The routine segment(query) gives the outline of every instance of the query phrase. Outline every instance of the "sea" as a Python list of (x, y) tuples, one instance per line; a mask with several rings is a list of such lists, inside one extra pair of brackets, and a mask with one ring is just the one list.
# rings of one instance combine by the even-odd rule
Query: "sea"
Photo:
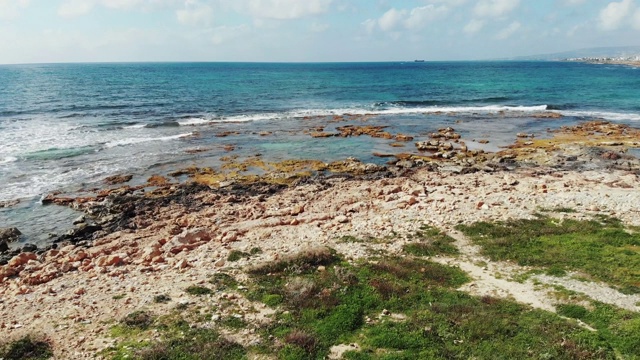
[[(471, 145), (494, 150), (513, 142), (517, 132), (533, 133), (540, 137), (545, 136), (547, 129), (587, 120), (600, 119), (640, 126), (640, 69), (622, 65), (599, 65), (570, 62), (407, 62), (378, 63), (116, 63), (0, 65), (0, 201), (20, 200), (17, 205), (0, 209), (0, 227), (17, 226), (24, 234), (22, 241), (42, 243), (52, 234), (65, 231), (78, 213), (68, 208), (41, 205), (42, 197), (54, 191), (71, 193), (102, 185), (105, 177), (117, 174), (133, 174), (133, 183), (143, 183), (152, 174), (163, 174), (188, 166), (218, 166), (222, 157), (232, 154), (239, 158), (260, 155), (269, 160), (298, 159), (319, 159), (328, 162), (354, 156), (366, 162), (382, 163), (386, 161), (372, 153), (408, 151), (392, 148), (389, 140), (367, 138), (312, 138), (307, 131), (319, 125), (329, 131), (346, 124), (388, 126), (387, 132), (411, 134), (418, 140), (427, 139), (427, 134), (443, 126), (453, 126)], [(542, 119), (534, 115), (553, 111), (564, 116), (559, 119)], [(480, 145), (478, 139), (490, 139), (490, 144)], [(230, 153), (227, 145), (236, 149)]]

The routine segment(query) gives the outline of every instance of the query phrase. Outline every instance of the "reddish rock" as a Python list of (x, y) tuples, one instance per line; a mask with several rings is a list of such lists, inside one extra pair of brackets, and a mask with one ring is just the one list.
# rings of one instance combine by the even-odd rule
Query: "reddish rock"
[(8, 262), (8, 266), (14, 268), (24, 265), (30, 260), (37, 260), (37, 256), (35, 253), (29, 252), (24, 252), (19, 254), (14, 257)]

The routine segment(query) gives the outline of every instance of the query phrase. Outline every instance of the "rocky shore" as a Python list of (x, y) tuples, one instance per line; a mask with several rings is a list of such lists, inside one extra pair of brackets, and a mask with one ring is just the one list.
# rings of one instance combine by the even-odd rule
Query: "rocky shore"
[[(400, 253), (412, 234), (425, 224), (457, 237), (464, 257), (457, 259), (440, 258), (434, 260), (458, 266), (472, 275), (474, 281), (464, 289), (473, 294), (512, 297), (531, 306), (553, 311), (553, 303), (543, 292), (494, 277), (490, 270), (507, 265), (491, 264), (484, 269), (476, 265), (482, 259), (453, 227), (483, 221), (531, 218), (544, 209), (572, 208), (572, 213), (555, 213), (555, 217), (583, 219), (595, 215), (614, 216), (630, 226), (640, 226), (640, 161), (628, 151), (640, 147), (640, 130), (628, 126), (597, 121), (556, 130), (544, 140), (519, 133), (513, 145), (494, 154), (470, 149), (452, 127), (430, 134), (432, 140), (415, 143), (415, 149), (393, 154), (378, 154), (390, 159), (385, 167), (350, 159), (326, 164), (315, 160), (269, 163), (255, 157), (239, 161), (230, 157), (221, 169), (190, 167), (174, 173), (172, 177), (156, 176), (142, 186), (124, 186), (132, 177), (108, 178), (104, 187), (82, 196), (69, 197), (54, 193), (42, 202), (73, 207), (84, 212), (71, 232), (57, 236), (46, 250), (26, 246), (13, 251), (6, 245), (20, 235), (18, 228), (0, 231), (0, 329), (9, 339), (40, 332), (52, 343), (56, 359), (92, 358), (115, 343), (108, 331), (115, 321), (140, 308), (159, 313), (166, 312), (167, 305), (154, 302), (154, 296), (167, 295), (172, 305), (231, 302), (235, 313), (248, 322), (268, 322), (271, 309), (255, 304), (235, 293), (219, 291), (204, 300), (184, 292), (185, 287), (206, 283), (215, 274), (225, 272), (241, 282), (247, 280), (246, 268), (320, 245), (330, 247), (349, 260), (367, 258), (373, 252)], [(317, 128), (309, 132), (312, 137), (353, 136), (367, 135), (410, 144), (411, 135), (385, 133), (382, 128), (341, 127), (338, 134), (328, 134)], [(603, 287), (593, 297), (638, 312), (640, 298)], [(245, 346), (259, 340), (257, 334), (247, 331), (228, 335)], [(344, 242), (345, 236), (372, 240), (359, 243)], [(254, 254), (231, 260), (231, 254)], [(250, 171), (255, 167), (264, 171), (258, 175)], [(218, 317), (228, 315), (222, 306)]]

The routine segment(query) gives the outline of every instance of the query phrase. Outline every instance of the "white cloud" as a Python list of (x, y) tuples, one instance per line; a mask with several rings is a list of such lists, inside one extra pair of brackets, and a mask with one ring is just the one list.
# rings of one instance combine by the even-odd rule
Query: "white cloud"
[(635, 29), (640, 30), (640, 9), (637, 9), (635, 13), (632, 20), (632, 25)]
[(485, 24), (485, 20), (472, 19), (471, 21), (464, 26), (463, 31), (468, 34), (473, 34), (479, 32), (483, 28)]
[(217, 27), (213, 29), (213, 35), (211, 36), (211, 40), (213, 44), (218, 45), (227, 42), (236, 38), (240, 37), (245, 34), (249, 31), (249, 27), (246, 25), (242, 25), (238, 26), (223, 26)]
[(333, 0), (235, 0), (234, 7), (249, 13), (253, 16), (259, 18), (267, 18), (283, 20), (294, 19), (321, 14), (327, 12)]
[(619, 2), (612, 2), (608, 4), (605, 8), (600, 11), (599, 16), (599, 25), (601, 29), (606, 31), (615, 30), (621, 27), (624, 23), (627, 17), (631, 14), (633, 9), (635, 5), (633, 0), (623, 0)]
[(196, 0), (186, 0), (185, 3), (184, 8), (176, 11), (176, 16), (178, 21), (183, 24), (188, 25), (210, 25), (212, 21), (213, 17), (213, 10), (208, 4), (203, 4)]
[(318, 33), (326, 31), (328, 28), (329, 30), (330, 25), (328, 24), (313, 23), (310, 28), (311, 31), (314, 32)]
[(79, 0), (67, 0), (60, 5), (57, 12), (59, 16), (67, 18), (80, 16), (89, 13), (92, 9), (94, 5), (93, 1)]
[(367, 33), (372, 34), (375, 29), (377, 25), (377, 21), (374, 19), (368, 19), (361, 23)]
[(378, 20), (378, 24), (381, 30), (385, 31), (389, 31), (395, 29), (401, 24), (406, 13), (406, 10), (399, 10), (392, 8), (383, 14)]
[(417, 29), (421, 28), (425, 26), (430, 22), (446, 16), (449, 10), (446, 6), (436, 6), (432, 4), (428, 4), (430, 5), (415, 8), (411, 10), (408, 17), (404, 23), (406, 28), (411, 29)]
[(479, 17), (500, 17), (505, 15), (509, 13), (515, 9), (519, 4), (521, 0), (480, 0), (476, 5), (474, 9), (474, 14)]
[(496, 39), (503, 40), (508, 38), (511, 36), (521, 28), (521, 23), (517, 21), (514, 21), (509, 25), (505, 28), (500, 31), (496, 36)]
[(0, 19), (4, 19), (7, 20), (15, 18), (19, 16), (22, 10), (29, 6), (30, 0), (0, 0)]
[(387, 11), (378, 19), (369, 19), (363, 22), (362, 24), (368, 33), (372, 33), (376, 28), (389, 33), (394, 32), (393, 37), (398, 38), (400, 35), (399, 30), (418, 30), (423, 28), (431, 22), (444, 18), (449, 13), (449, 9), (446, 5), (438, 6), (430, 3), (429, 5), (417, 7), (410, 10), (392, 8)]
[[(176, 5), (182, 2), (178, 0), (64, 0), (58, 8), (58, 15), (65, 18), (81, 16), (89, 13), (98, 5), (109, 9), (118, 10), (124, 10), (139, 9), (146, 10), (153, 9), (159, 6), (166, 5)], [(193, 0), (186, 0), (185, 3), (189, 3)]]

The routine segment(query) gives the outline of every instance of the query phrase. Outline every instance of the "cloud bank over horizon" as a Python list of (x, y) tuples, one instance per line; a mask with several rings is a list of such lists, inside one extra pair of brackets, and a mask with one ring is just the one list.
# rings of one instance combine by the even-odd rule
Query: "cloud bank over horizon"
[(384, 61), (420, 59), (433, 60), (470, 60), (515, 57), (593, 47), (640, 45), (640, 0), (536, 0), (344, 0), (0, 0), (0, 63), (174, 61)]

